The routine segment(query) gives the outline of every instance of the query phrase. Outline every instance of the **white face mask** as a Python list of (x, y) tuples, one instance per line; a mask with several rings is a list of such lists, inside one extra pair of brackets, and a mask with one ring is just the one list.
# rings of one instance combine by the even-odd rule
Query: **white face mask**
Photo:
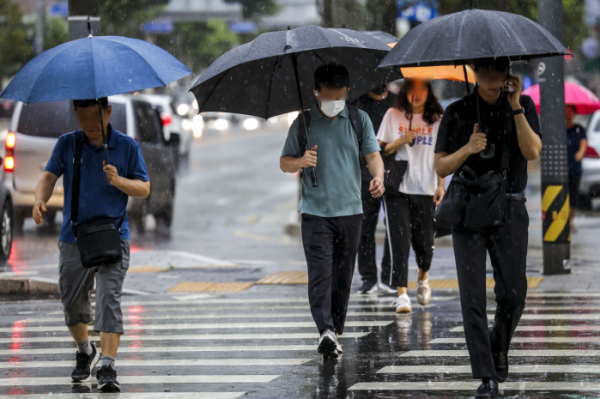
[(343, 100), (332, 101), (328, 100), (329, 101), (321, 101), (320, 106), (321, 111), (328, 117), (334, 117), (341, 113), (345, 107), (345, 101)]

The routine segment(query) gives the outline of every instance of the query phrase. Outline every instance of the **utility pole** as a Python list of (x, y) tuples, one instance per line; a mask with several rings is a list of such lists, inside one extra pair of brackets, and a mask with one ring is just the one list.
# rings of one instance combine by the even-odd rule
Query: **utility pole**
[(37, 55), (43, 51), (43, 43), (45, 27), (45, 22), (46, 16), (45, 9), (46, 5), (44, 0), (36, 0), (36, 36), (34, 42), (34, 51)]
[(100, 31), (100, 0), (68, 0), (69, 15), (68, 18), (69, 40), (74, 40), (89, 36), (88, 27), (88, 17), (89, 17), (92, 35), (99, 35)]
[[(566, 128), (564, 94), (564, 62), (562, 57), (552, 57), (539, 60), (538, 69), (540, 88), (540, 108), (543, 146), (541, 154), (542, 212), (542, 223), (544, 267), (543, 271), (545, 275), (570, 273), (570, 229), (569, 216), (570, 212), (568, 182), (568, 169), (565, 132)], [(538, 22), (559, 40), (563, 42), (563, 7), (562, 0), (538, 0)]]

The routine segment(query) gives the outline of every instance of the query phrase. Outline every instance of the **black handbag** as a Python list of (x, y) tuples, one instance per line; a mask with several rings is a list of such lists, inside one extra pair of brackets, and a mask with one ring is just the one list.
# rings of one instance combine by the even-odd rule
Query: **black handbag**
[(74, 157), (74, 161), (71, 204), (71, 223), (74, 235), (76, 239), (80, 254), (81, 261), (84, 268), (90, 268), (106, 264), (120, 262), (122, 259), (122, 253), (120, 237), (120, 229), (126, 214), (124, 212), (121, 222), (118, 226), (113, 218), (106, 216), (95, 217), (78, 224), (77, 220), (79, 204), (84, 133), (81, 131), (76, 134), (76, 147)]
[(382, 147), (382, 152), (381, 152), (384, 165), (384, 186), (387, 191), (398, 191), (408, 167), (408, 161), (404, 160), (395, 160), (396, 152), (389, 155), (385, 155)]
[(473, 170), (466, 166), (461, 167), (459, 173), (455, 174), (442, 201), (434, 213), (434, 219), (438, 225), (463, 228), (471, 230), (479, 230), (502, 225), (505, 221), (506, 205), (506, 177), (509, 169), (510, 155), (510, 145), (511, 131), (505, 129), (506, 115), (503, 115), (501, 132), (504, 136), (500, 170), (491, 170), (481, 176), (477, 177)]

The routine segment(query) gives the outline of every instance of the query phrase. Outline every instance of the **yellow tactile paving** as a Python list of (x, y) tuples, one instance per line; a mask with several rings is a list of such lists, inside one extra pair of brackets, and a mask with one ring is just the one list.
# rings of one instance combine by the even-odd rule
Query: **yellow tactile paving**
[(308, 272), (304, 271), (282, 271), (264, 277), (256, 283), (259, 284), (279, 284), (283, 285), (302, 284), (308, 284)]
[(167, 268), (156, 266), (146, 266), (144, 267), (140, 267), (130, 268), (127, 273), (143, 273), (158, 272), (162, 272), (170, 270)]
[(170, 289), (169, 292), (230, 292), (243, 291), (248, 289), (254, 285), (253, 283), (231, 282), (232, 283), (216, 282), (181, 282)]
[[(459, 288), (457, 279), (447, 279), (445, 280), (431, 280), (429, 281), (431, 289), (455, 289)], [(543, 279), (543, 277), (527, 277), (528, 288), (537, 288), (540, 283)], [(493, 278), (486, 278), (486, 288), (490, 289), (495, 287), (495, 282)], [(417, 282), (408, 282), (408, 289), (417, 289)]]

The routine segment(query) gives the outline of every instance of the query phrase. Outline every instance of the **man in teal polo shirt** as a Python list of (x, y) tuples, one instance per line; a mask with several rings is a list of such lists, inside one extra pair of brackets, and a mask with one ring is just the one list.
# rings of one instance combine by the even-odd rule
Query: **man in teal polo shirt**
[[(88, 322), (95, 321), (94, 328), (100, 335), (102, 354), (102, 365), (96, 376), (98, 380), (98, 390), (102, 392), (116, 392), (120, 391), (114, 364), (123, 328), (123, 318), (120, 305), (123, 283), (129, 264), (129, 224), (125, 213), (129, 196), (147, 198), (150, 192), (150, 181), (140, 147), (134, 139), (112, 128), (109, 119), (112, 109), (106, 97), (98, 100), (77, 100), (73, 102), (75, 114), (80, 130), (62, 135), (58, 140), (36, 189), (33, 216), (36, 223), (41, 225), (48, 201), (59, 177), (63, 175), (64, 193), (63, 223), (59, 239), (59, 292), (64, 309), (65, 323), (77, 345), (76, 366), (71, 375), (73, 382), (85, 382), (90, 380), (92, 371), (100, 357), (95, 345), (90, 344), (88, 337)], [(71, 204), (74, 156), (77, 136), (83, 134), (83, 141), (80, 191), (77, 224), (98, 216), (112, 217), (120, 228), (120, 235), (123, 258), (121, 262), (106, 264), (92, 268), (83, 267), (71, 224)], [(100, 122), (104, 125), (110, 165), (104, 163), (103, 138)], [(96, 277), (96, 311), (94, 317), (89, 297)], [(99, 113), (99, 102), (102, 109), (102, 122)]]
[(302, 216), (302, 236), (309, 277), (308, 293), (312, 316), (320, 333), (319, 350), (325, 357), (337, 357), (342, 350), (336, 338), (343, 331), (360, 237), (363, 215), (361, 196), (361, 173), (359, 153), (365, 155), (371, 175), (370, 192), (374, 198), (382, 197), (384, 191), (383, 182), (384, 169), (379, 147), (370, 119), (365, 112), (359, 111), (363, 128), (362, 141), (360, 145), (349, 117), (349, 112), (346, 103), (349, 87), (349, 74), (345, 67), (335, 64), (328, 64), (318, 68), (315, 73), (315, 95), (319, 103), (309, 111), (310, 125), (308, 141), (313, 148), (299, 148), (299, 117), (291, 126), (281, 155), (280, 164), (282, 171), (292, 174), (303, 168), (315, 167), (319, 182), (318, 187), (313, 187), (308, 173), (303, 173), (301, 198), (299, 212)]

